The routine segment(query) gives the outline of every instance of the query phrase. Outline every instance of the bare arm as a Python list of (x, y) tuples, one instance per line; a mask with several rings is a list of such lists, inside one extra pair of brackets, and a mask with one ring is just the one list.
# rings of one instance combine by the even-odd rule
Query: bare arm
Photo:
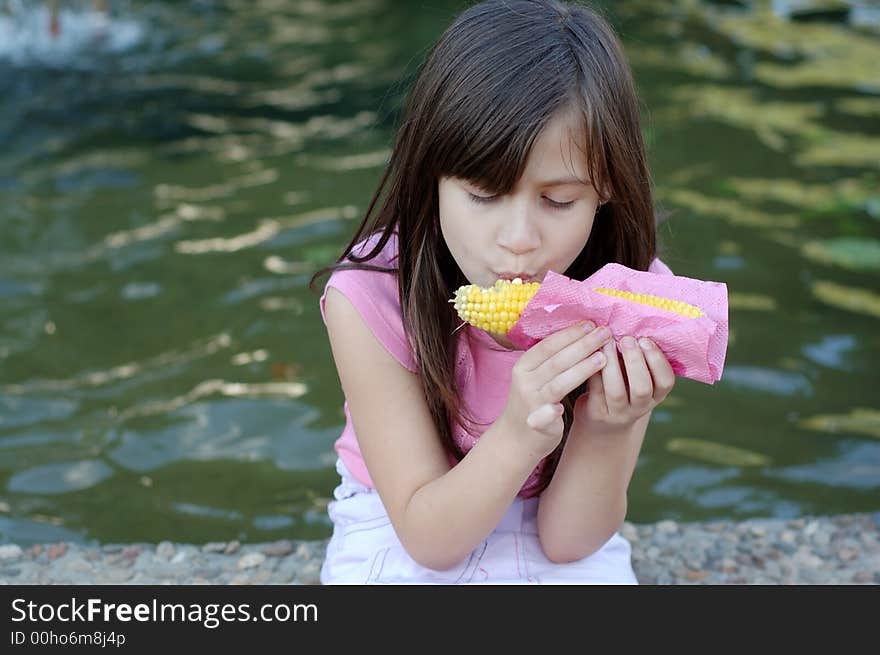
[(626, 515), (628, 489), (653, 409), (665, 398), (674, 386), (675, 376), (664, 355), (656, 346), (643, 350), (624, 339), (623, 357), (629, 384), (625, 383), (614, 343), (605, 346), (608, 363), (601, 373), (590, 378), (588, 394), (578, 399), (575, 410), (575, 421), (553, 479), (541, 498), (538, 514), (539, 536), (545, 553), (551, 560), (561, 562), (578, 560), (595, 552), (618, 530)]
[(456, 466), (451, 468), (426, 406), (419, 377), (401, 366), (376, 339), (347, 298), (332, 287), (327, 290), (325, 313), (332, 351), (365, 463), (401, 543), (415, 560), (428, 568), (446, 569), (461, 561), (493, 530), (538, 462), (558, 445), (562, 432), (561, 415), (548, 408), (602, 367), (604, 358), (589, 357), (601, 346), (603, 335), (577, 326), (553, 335), (525, 353), (515, 365), (510, 398), (503, 414)]
[(541, 457), (520, 447), (497, 425), (484, 432), (477, 444), (457, 466), (451, 468), (430, 416), (418, 376), (402, 367), (375, 338), (347, 298), (331, 286), (327, 291), (325, 312), (332, 351), (365, 463), (401, 543), (416, 562), (433, 569), (448, 569), (468, 555), (494, 528)]
[(552, 482), (541, 496), (538, 515), (539, 534), (545, 554), (553, 561), (562, 562), (576, 561), (593, 553), (603, 546), (620, 527), (625, 518), (627, 509), (627, 490), (639, 453), (649, 420), (649, 414), (628, 428), (622, 428), (596, 438), (588, 438), (578, 434), (570, 434)]

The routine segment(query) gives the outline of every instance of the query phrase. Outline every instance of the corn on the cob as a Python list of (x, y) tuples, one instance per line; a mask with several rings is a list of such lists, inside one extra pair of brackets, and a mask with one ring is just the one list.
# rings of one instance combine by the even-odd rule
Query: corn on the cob
[[(519, 277), (512, 280), (497, 280), (493, 287), (483, 288), (476, 285), (465, 285), (456, 290), (455, 297), (451, 300), (460, 318), (467, 323), (489, 332), (502, 335), (506, 334), (519, 318), (526, 305), (537, 292), (540, 287), (540, 282), (524, 283)], [(697, 318), (705, 314), (700, 308), (681, 301), (651, 295), (613, 289), (593, 287), (593, 291), (673, 312), (691, 318)]]
[(607, 295), (617, 297), (673, 312), (691, 318), (697, 318), (705, 314), (700, 308), (684, 302), (651, 295), (604, 288), (593, 288), (594, 291)]
[(518, 319), (529, 300), (536, 294), (540, 286), (539, 282), (525, 283), (518, 277), (513, 280), (497, 280), (493, 287), (483, 288), (476, 285), (465, 285), (456, 290), (455, 296), (452, 301), (460, 319), (485, 331), (502, 335), (506, 334)]

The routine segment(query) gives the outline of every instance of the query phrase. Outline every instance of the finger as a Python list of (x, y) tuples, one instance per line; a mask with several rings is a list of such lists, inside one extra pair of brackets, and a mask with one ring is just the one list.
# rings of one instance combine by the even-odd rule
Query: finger
[(667, 358), (656, 344), (648, 338), (641, 338), (639, 343), (645, 355), (645, 359), (650, 370), (653, 380), (654, 391), (653, 396), (654, 401), (659, 403), (667, 396), (674, 386), (676, 379), (675, 374)]
[(539, 430), (543, 430), (548, 428), (563, 414), (564, 408), (560, 403), (553, 404), (543, 404), (528, 415), (526, 422), (532, 429)]
[(604, 386), (601, 373), (589, 378), (588, 383), (589, 402), (594, 403), (596, 407), (601, 415), (607, 415), (608, 408), (605, 398)]
[(606, 356), (607, 362), (602, 372), (603, 382), (605, 394), (604, 395), (609, 413), (612, 414), (624, 412), (629, 404), (629, 400), (615, 342), (611, 341), (603, 346), (603, 351)]
[(547, 382), (569, 369), (595, 352), (612, 337), (610, 330), (603, 326), (597, 328), (571, 343), (545, 361), (533, 371), (533, 380), (538, 387), (544, 386)]
[(549, 380), (539, 388), (539, 396), (546, 402), (558, 402), (569, 393), (581, 385), (589, 378), (601, 370), (606, 365), (607, 357), (602, 351), (597, 351)]
[(546, 337), (526, 351), (517, 364), (526, 371), (533, 371), (548, 359), (567, 346), (595, 329), (595, 324), (591, 321), (579, 323), (558, 331)]
[(630, 336), (626, 336), (621, 339), (621, 347), (628, 385), (630, 405), (641, 408), (653, 402), (654, 388), (652, 378), (642, 350), (636, 340)]

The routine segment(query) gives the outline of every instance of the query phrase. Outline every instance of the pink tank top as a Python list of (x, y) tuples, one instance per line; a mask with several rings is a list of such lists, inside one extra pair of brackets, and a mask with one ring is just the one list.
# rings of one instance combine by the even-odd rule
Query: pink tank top
[[(452, 426), (452, 437), (465, 454), (474, 446), (481, 433), (495, 422), (503, 410), (507, 400), (513, 366), (524, 351), (504, 349), (483, 331), (469, 325), (459, 330), (455, 373), (464, 406), (479, 425), (471, 428), (479, 433), (475, 437), (457, 423)], [(414, 357), (403, 328), (396, 275), (368, 270), (334, 271), (327, 282), (320, 303), (322, 318), (326, 321), (324, 306), (327, 288), (334, 287), (349, 299), (377, 339), (398, 362), (409, 371), (419, 373)], [(344, 407), (346, 423), (341, 436), (334, 442), (334, 450), (356, 480), (367, 487), (374, 487), (360, 451), (346, 401)], [(394, 233), (380, 254), (368, 263), (380, 267), (397, 268), (397, 237)], [(525, 498), (535, 494), (543, 460), (529, 476), (518, 495)], [(355, 247), (355, 254), (368, 253), (380, 237), (377, 233)], [(649, 270), (660, 273), (672, 273), (659, 259), (655, 259)], [(456, 461), (450, 453), (450, 464)]]

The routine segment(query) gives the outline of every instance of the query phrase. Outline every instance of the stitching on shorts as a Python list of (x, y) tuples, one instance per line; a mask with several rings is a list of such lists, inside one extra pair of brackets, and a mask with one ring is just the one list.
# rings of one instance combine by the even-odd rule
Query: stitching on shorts
[(378, 582), (381, 579), (382, 573), (384, 569), (384, 565), (387, 559), (388, 552), (392, 549), (389, 547), (385, 549), (382, 556), (382, 559), (379, 570), (376, 575), (374, 581)]
[[(366, 584), (372, 581), (375, 581), (381, 573), (381, 569), (384, 565), (385, 557), (390, 549), (391, 548), (385, 548), (377, 552), (373, 559), (369, 573), (364, 583)], [(380, 556), (382, 556), (382, 563), (380, 567), (380, 571), (374, 577), (373, 572), (376, 566), (376, 564)]]
[[(471, 561), (473, 561), (473, 566), (471, 569), (470, 575), (467, 580), (468, 583), (472, 582), (475, 575), (479, 567), (479, 565), (483, 557), (488, 546), (488, 541), (484, 541), (478, 555), (476, 555), (476, 550), (472, 552), (468, 565), (456, 581), (456, 585), (460, 582), (467, 572), (468, 569), (471, 565)], [(476, 557), (475, 561), (472, 560)]]
[(529, 569), (528, 563), (528, 559), (525, 555), (525, 550), (523, 550), (523, 554), (522, 558), (523, 568), (525, 572), (526, 580), (533, 583), (541, 584), (540, 580), (536, 577), (533, 578)]
[(517, 574), (519, 578), (522, 578), (522, 573), (520, 569), (520, 546), (518, 537), (517, 533), (513, 533), (515, 544), (515, 558), (517, 569)]
[(358, 527), (343, 529), (343, 535), (347, 536), (354, 533), (375, 530), (386, 526), (390, 524), (390, 520), (385, 517), (380, 517), (382, 521), (381, 523), (376, 523), (379, 519), (372, 519), (368, 521), (355, 523)]

